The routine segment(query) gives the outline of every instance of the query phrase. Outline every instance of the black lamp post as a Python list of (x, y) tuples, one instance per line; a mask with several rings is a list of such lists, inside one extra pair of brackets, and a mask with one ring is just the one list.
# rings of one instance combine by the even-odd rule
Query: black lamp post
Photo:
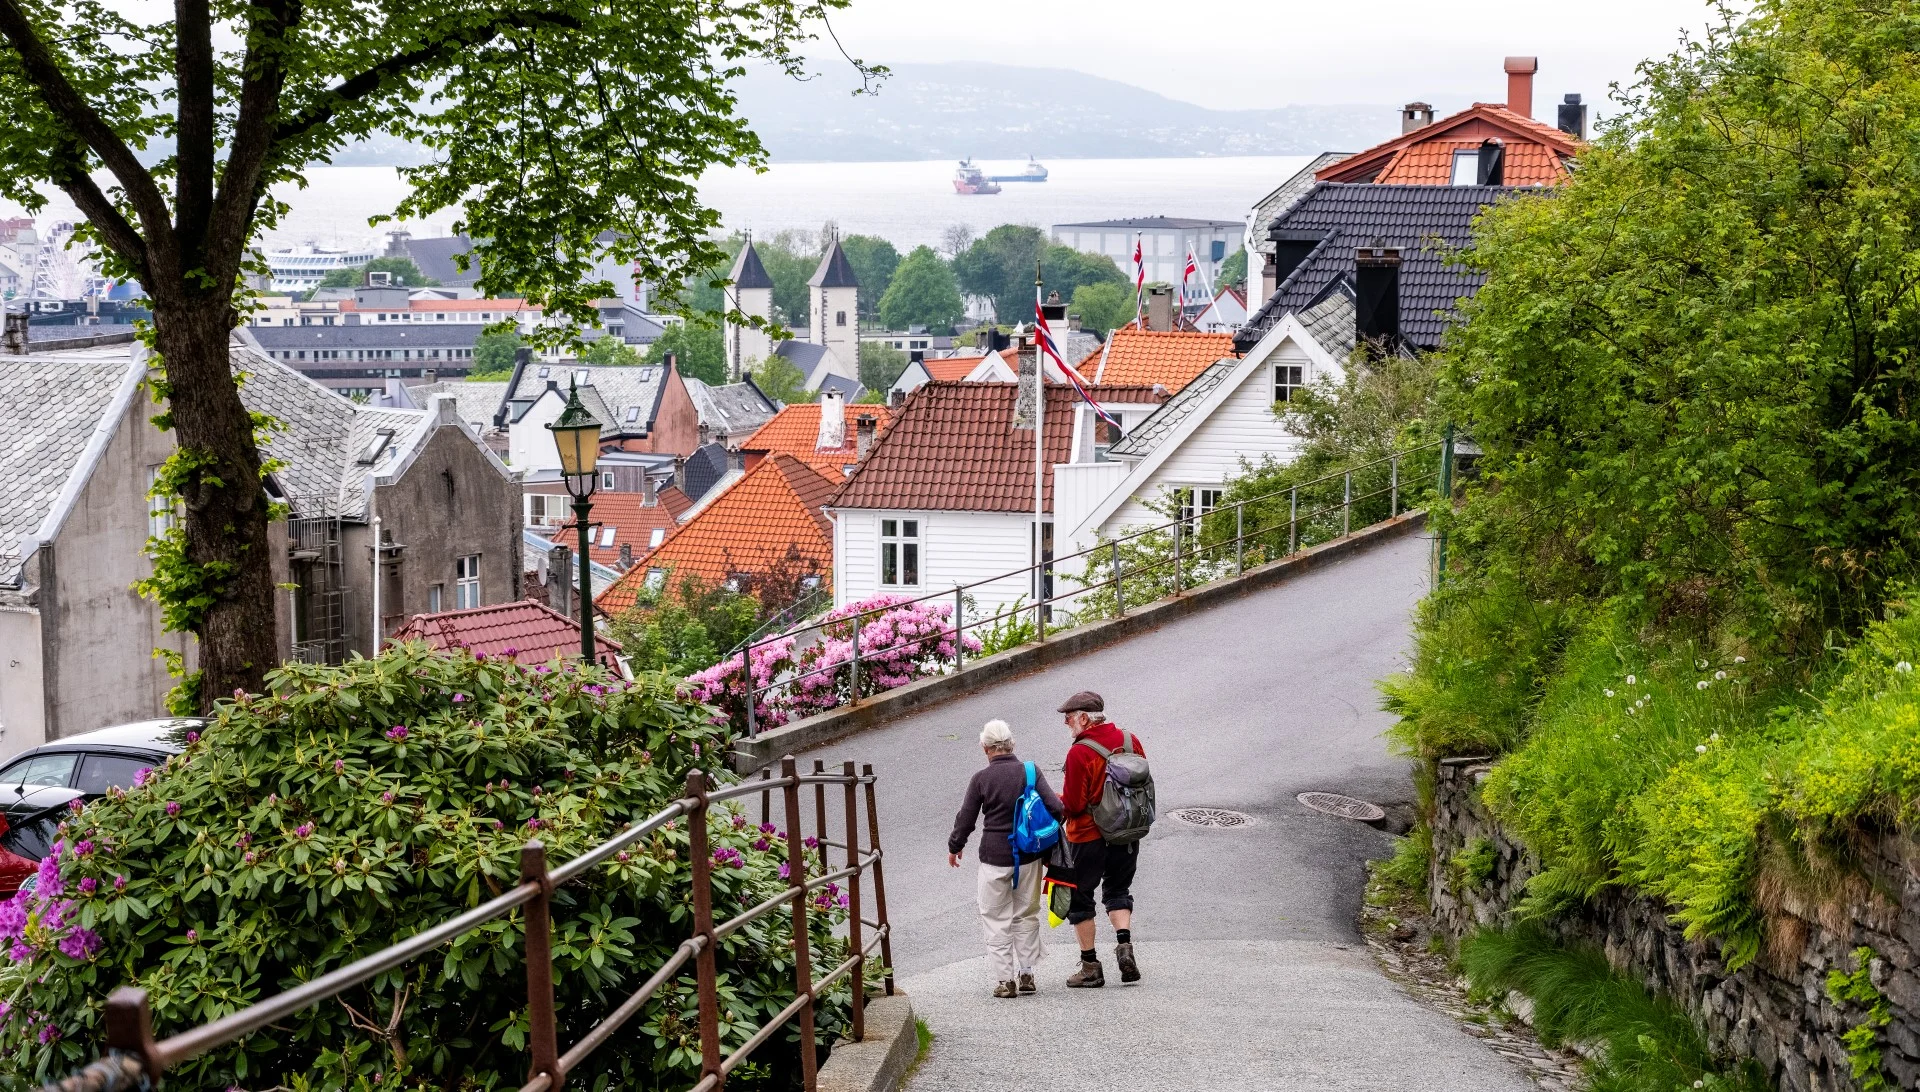
[(597, 483), (597, 464), (599, 436), (602, 426), (579, 401), (576, 387), (570, 386), (569, 399), (558, 418), (547, 426), (553, 433), (559, 455), (564, 483), (572, 498), (579, 538), (578, 560), (582, 659), (589, 664), (595, 660), (589, 547), (591, 540), (589, 521), (592, 497)]

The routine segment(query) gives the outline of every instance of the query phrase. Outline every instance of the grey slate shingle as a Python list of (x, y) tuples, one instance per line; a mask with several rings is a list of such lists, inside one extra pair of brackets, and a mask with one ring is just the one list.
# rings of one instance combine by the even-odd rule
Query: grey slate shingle
[(127, 346), (56, 355), (0, 356), (0, 379), (9, 395), (0, 401), (0, 583), (15, 583), (22, 560), (21, 540), (35, 532), (51, 511), (54, 501), (76, 469), (80, 457), (133, 365)]

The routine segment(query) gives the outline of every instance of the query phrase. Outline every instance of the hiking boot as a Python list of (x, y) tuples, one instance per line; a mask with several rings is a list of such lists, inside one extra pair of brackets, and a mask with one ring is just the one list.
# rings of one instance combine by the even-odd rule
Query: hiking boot
[(1023, 973), (1018, 976), (1017, 984), (1018, 992), (1023, 995), (1030, 995), (1037, 993), (1037, 984), (1032, 973)]
[(1082, 961), (1079, 970), (1065, 981), (1067, 988), (1099, 988), (1104, 986), (1104, 972), (1101, 964), (1096, 961)]
[(1016, 982), (1012, 980), (1007, 980), (999, 983), (992, 994), (994, 998), (1015, 998), (1018, 994), (1018, 988)]
[(1134, 957), (1132, 943), (1117, 944), (1115, 951), (1116, 962), (1120, 972), (1122, 983), (1130, 983), (1140, 981), (1141, 975)]

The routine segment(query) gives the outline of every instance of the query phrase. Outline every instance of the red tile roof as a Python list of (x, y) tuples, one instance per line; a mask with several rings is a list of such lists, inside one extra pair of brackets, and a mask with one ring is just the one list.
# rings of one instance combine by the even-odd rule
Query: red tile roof
[[(578, 658), (581, 637), (579, 623), (539, 603), (523, 600), (478, 608), (412, 616), (393, 636), (393, 640), (421, 640), (438, 649), (463, 648), (492, 657), (508, 656), (520, 664), (543, 664), (557, 658)], [(620, 652), (620, 644), (597, 634), (597, 653)]]
[(595, 600), (604, 613), (614, 616), (631, 607), (645, 583), (649, 569), (671, 569), (678, 575), (695, 574), (710, 583), (718, 583), (740, 573), (765, 573), (781, 565), (828, 574), (833, 563), (831, 525), (820, 510), (842, 482), (838, 468), (824, 472), (785, 452), (772, 454), (691, 518), (659, 548), (649, 554)]
[[(1034, 451), (1032, 430), (1011, 427), (1017, 383), (929, 383), (916, 390), (898, 411), (893, 425), (830, 503), (833, 508), (986, 511), (1031, 511), (1033, 503)], [(1072, 388), (1053, 386), (1046, 390), (1045, 504), (1051, 509), (1052, 465), (1070, 459), (1077, 397)], [(1093, 395), (1102, 402), (1156, 405), (1164, 399), (1147, 387), (1093, 387)]]
[(1492, 138), (1505, 142), (1503, 185), (1554, 185), (1569, 178), (1567, 160), (1577, 155), (1585, 144), (1559, 129), (1507, 109), (1503, 104), (1474, 103), (1469, 108), (1322, 168), (1315, 177), (1320, 181), (1447, 185), (1452, 182), (1452, 157), (1455, 150), (1477, 149), (1484, 140)]
[[(592, 535), (590, 553), (593, 560), (612, 567), (618, 561), (622, 545), (629, 546), (632, 558), (639, 559), (658, 546), (651, 537), (655, 530), (662, 531), (662, 543), (677, 529), (677, 514), (668, 494), (678, 496), (679, 511), (684, 511), (691, 504), (677, 488), (670, 487), (660, 493), (656, 504), (645, 505), (643, 493), (595, 493), (589, 518)], [(576, 524), (571, 519), (545, 536), (571, 547), (577, 542)], [(606, 536), (609, 529), (614, 532), (611, 540)]]
[(820, 470), (844, 477), (844, 467), (857, 461), (857, 419), (864, 414), (876, 416), (877, 429), (885, 431), (891, 415), (888, 407), (878, 404), (850, 404), (845, 407), (844, 445), (834, 449), (817, 449), (821, 407), (819, 403), (797, 403), (786, 406), (751, 435), (741, 446), (741, 450), (749, 452), (784, 453), (796, 457)]
[(980, 364), (983, 358), (979, 356), (970, 357), (927, 359), (922, 362), (931, 380), (946, 382), (963, 380), (970, 372)]
[(1176, 393), (1219, 359), (1234, 355), (1232, 334), (1185, 331), (1155, 331), (1128, 325), (1112, 332), (1109, 345), (1090, 353), (1077, 369), (1095, 383), (1111, 386), (1164, 386), (1169, 394)]

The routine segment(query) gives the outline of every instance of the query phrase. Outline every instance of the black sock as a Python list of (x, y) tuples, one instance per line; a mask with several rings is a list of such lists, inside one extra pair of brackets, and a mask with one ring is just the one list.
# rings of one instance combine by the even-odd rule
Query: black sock
[(1131, 939), (1130, 934), (1130, 929), (1116, 929), (1116, 940), (1118, 944), (1129, 944)]
[(1080, 957), (1083, 963), (1098, 963), (1097, 951), (1092, 949), (1081, 950)]

